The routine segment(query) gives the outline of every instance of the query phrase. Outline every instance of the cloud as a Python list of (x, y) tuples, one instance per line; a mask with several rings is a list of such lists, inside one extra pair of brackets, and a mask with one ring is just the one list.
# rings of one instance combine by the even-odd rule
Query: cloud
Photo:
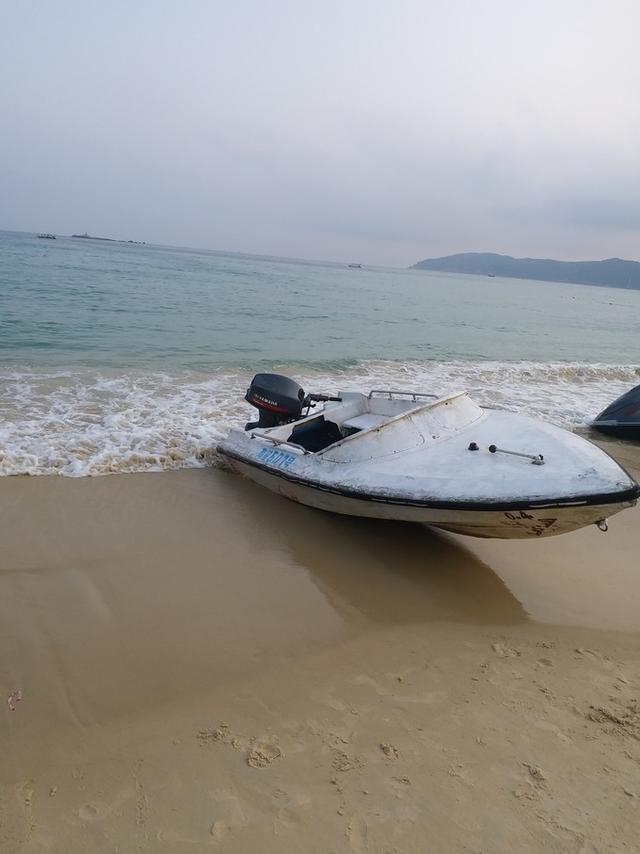
[(497, 0), (426, 4), (417, 0), (342, 3), (332, 0), (316, 8), (284, 0), (266, 4), (245, 0), (227, 7), (191, 0), (178, 9), (147, 1), (90, 6), (71, 0), (51, 15), (44, 4), (26, 1), (5, 11), (0, 47), (4, 67), (0, 95), (5, 131), (0, 139), (0, 225), (11, 228), (96, 231), (170, 243), (405, 265), (427, 255), (475, 249), (568, 257), (637, 254), (634, 232), (639, 224), (640, 77), (637, 73), (635, 34), (640, 23), (640, 7), (631, 2), (540, 2), (532, 6)]

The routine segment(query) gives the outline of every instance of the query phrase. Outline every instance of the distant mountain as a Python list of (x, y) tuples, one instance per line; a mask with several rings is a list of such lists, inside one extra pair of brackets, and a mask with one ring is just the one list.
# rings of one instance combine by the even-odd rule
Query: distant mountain
[(598, 261), (587, 261), (567, 262), (548, 259), (517, 258), (493, 253), (462, 253), (439, 258), (427, 259), (416, 263), (412, 268), (438, 271), (559, 282), (636, 289), (640, 289), (640, 263), (614, 258)]

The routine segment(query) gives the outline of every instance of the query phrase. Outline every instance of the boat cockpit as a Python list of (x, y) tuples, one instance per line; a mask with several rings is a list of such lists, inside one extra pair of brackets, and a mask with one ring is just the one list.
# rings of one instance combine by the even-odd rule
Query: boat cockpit
[[(259, 374), (254, 377), (245, 397), (248, 402), (257, 408), (260, 416), (258, 422), (249, 422), (245, 429), (255, 431), (257, 435), (271, 440), (278, 444), (288, 444), (299, 448), (308, 453), (317, 453), (345, 439), (365, 431), (373, 431), (397, 416), (422, 407), (430, 400), (437, 400), (437, 395), (397, 391), (372, 391), (367, 394), (348, 392), (338, 397), (323, 395), (305, 394), (302, 388), (289, 378), (274, 374)], [(323, 411), (318, 413), (311, 411), (318, 402), (326, 403)]]

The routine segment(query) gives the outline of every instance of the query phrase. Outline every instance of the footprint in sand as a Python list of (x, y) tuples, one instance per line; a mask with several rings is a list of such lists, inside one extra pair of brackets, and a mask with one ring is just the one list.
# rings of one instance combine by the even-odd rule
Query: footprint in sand
[(355, 854), (360, 854), (370, 850), (369, 843), (369, 839), (368, 824), (362, 816), (354, 815), (349, 820), (347, 827), (346, 834), (349, 844), (349, 850)]
[(381, 743), (380, 748), (384, 755), (389, 759), (394, 760), (399, 757), (399, 752), (397, 748), (393, 744), (387, 743)]
[(36, 822), (33, 811), (34, 781), (30, 778), (25, 780), (17, 786), (17, 790), (26, 822), (26, 839), (29, 840), (36, 828)]
[(354, 680), (357, 685), (365, 685), (373, 689), (378, 696), (388, 696), (391, 692), (375, 680), (366, 674), (359, 674)]
[(357, 769), (363, 767), (364, 762), (357, 756), (351, 756), (343, 751), (334, 748), (333, 753), (332, 766), (336, 772), (345, 772)]
[(403, 777), (392, 777), (390, 783), (397, 799), (405, 798), (410, 793), (411, 787), (411, 779), (403, 775)]
[(250, 808), (229, 788), (219, 788), (210, 792), (212, 813), (208, 833), (204, 827), (200, 827), (200, 822), (184, 821), (186, 830), (175, 828), (161, 828), (156, 834), (156, 839), (164, 845), (163, 850), (173, 851), (184, 850), (185, 845), (193, 846), (188, 850), (201, 851), (206, 848), (222, 845), (224, 851), (232, 839), (250, 824), (252, 817)]
[(571, 738), (567, 735), (557, 726), (549, 721), (541, 720), (537, 720), (534, 725), (538, 729), (551, 732), (559, 739), (565, 743), (571, 743)]
[(313, 700), (327, 706), (335, 711), (346, 711), (347, 707), (342, 700), (334, 696), (335, 687), (331, 686), (329, 688), (323, 691), (314, 691), (311, 695)]
[(500, 657), (508, 658), (509, 657), (520, 657), (521, 653), (519, 649), (506, 647), (499, 643), (493, 643), (491, 647), (494, 653)]
[(512, 793), (515, 798), (528, 800), (531, 801), (539, 799), (546, 789), (547, 782), (546, 776), (540, 767), (530, 763), (522, 762), (522, 766), (527, 770), (528, 774), (522, 785), (513, 790)]
[(247, 753), (247, 763), (250, 767), (257, 768), (264, 768), (269, 766), (277, 759), (282, 757), (282, 753), (280, 749), (274, 742), (268, 741), (261, 741), (254, 744)]
[(523, 766), (528, 770), (531, 777), (536, 783), (536, 784), (541, 785), (545, 783), (546, 779), (545, 775), (542, 770), (538, 766), (523, 762)]
[(309, 796), (302, 792), (291, 793), (278, 788), (271, 799), (276, 812), (274, 819), (274, 831), (276, 835), (287, 832), (307, 821), (312, 802)]
[(79, 809), (78, 814), (80, 818), (84, 821), (90, 821), (98, 818), (100, 814), (100, 810), (98, 806), (89, 803), (84, 805)]
[(134, 797), (135, 791), (130, 787), (123, 790), (117, 794), (112, 803), (109, 804), (102, 801), (96, 801), (87, 803), (80, 807), (78, 811), (79, 817), (84, 821), (91, 821), (105, 818), (127, 801)]
[(215, 817), (210, 829), (210, 836), (217, 842), (224, 840), (229, 834), (245, 827), (249, 824), (247, 805), (230, 789), (222, 788), (211, 792)]

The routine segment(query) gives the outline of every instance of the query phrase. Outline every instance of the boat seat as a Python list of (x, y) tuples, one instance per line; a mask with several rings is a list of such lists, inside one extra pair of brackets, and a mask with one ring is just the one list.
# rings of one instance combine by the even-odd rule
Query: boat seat
[(302, 447), (307, 451), (314, 452), (320, 451), (343, 438), (342, 434), (337, 424), (333, 422), (325, 420), (324, 415), (319, 417), (295, 427), (294, 427), (287, 441), (294, 443)]
[(342, 425), (343, 427), (350, 431), (356, 432), (379, 426), (389, 419), (389, 416), (387, 416), (371, 413), (364, 413), (345, 420)]

